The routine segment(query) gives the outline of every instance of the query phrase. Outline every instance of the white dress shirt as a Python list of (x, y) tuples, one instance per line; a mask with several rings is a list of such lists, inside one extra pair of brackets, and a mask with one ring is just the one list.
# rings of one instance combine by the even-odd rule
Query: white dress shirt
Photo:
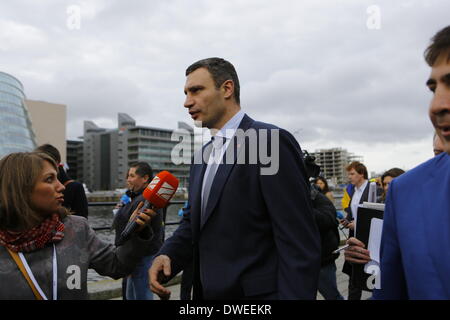
[(355, 229), (356, 231), (357, 215), (357, 211), (361, 198), (366, 187), (368, 183), (368, 180), (366, 180), (359, 188), (355, 186), (355, 190), (352, 198), (351, 205), (351, 209), (354, 220)]
[[(239, 110), (216, 134), (214, 137), (221, 137), (225, 139), (214, 139), (212, 143), (213, 143), (213, 149), (209, 158), (206, 170), (203, 178), (202, 187), (202, 204), (205, 199), (203, 199), (205, 183), (205, 177), (209, 176), (209, 172), (212, 168), (217, 172), (218, 166), (211, 166), (212, 162), (221, 163), (226, 150), (230, 142), (234, 136), (245, 114), (242, 110)], [(212, 173), (215, 175), (216, 172)]]

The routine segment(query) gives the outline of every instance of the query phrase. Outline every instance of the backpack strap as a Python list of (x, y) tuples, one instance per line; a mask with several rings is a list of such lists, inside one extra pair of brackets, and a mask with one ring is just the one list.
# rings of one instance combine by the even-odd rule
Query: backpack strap
[(6, 247), (5, 247), (17, 265), (19, 269), (25, 278), (33, 292), (37, 300), (43, 300), (43, 298), (40, 294), (35, 286), (26, 270), (24, 265), (16, 252), (13, 251)]

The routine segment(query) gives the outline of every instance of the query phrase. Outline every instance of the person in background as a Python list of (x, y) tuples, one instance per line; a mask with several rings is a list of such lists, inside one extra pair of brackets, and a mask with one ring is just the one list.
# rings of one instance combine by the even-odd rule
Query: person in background
[(305, 149), (304, 154), (304, 162), (307, 176), (311, 182), (311, 196), (314, 218), (319, 231), (321, 243), (321, 265), (318, 284), (318, 292), (323, 296), (325, 300), (344, 300), (337, 287), (336, 274), (336, 267), (335, 260), (339, 257), (339, 253), (332, 252), (338, 248), (340, 241), (338, 229), (339, 224), (336, 218), (336, 209), (333, 203), (324, 195), (323, 191), (316, 182), (319, 180), (320, 166), (315, 163), (315, 157), (310, 155)]
[[(354, 237), (354, 218), (357, 212), (358, 205), (368, 200), (369, 190), (368, 171), (364, 164), (357, 161), (354, 161), (347, 166), (346, 169), (350, 183), (355, 187), (349, 190), (353, 190), (351, 194), (349, 194), (349, 206), (344, 210), (347, 214), (346, 218), (340, 221), (343, 226), (349, 229), (349, 237)], [(352, 279), (352, 264), (346, 261), (343, 267), (343, 272), (349, 275), (349, 287), (348, 300), (361, 300), (362, 290), (353, 286)]]
[[(364, 243), (353, 237), (350, 237), (347, 242), (350, 246), (346, 249), (344, 253), (346, 261), (354, 263), (363, 264), (367, 264), (370, 260), (370, 252), (364, 248), (366, 248)], [(405, 171), (401, 169), (397, 168), (392, 168), (384, 173), (382, 176), (383, 194), (381, 200), (382, 203), (385, 203), (390, 184), (395, 177), (402, 175)], [(433, 150), (435, 157), (443, 152), (444, 148), (442, 141), (435, 131), (433, 138)]]
[(121, 208), (127, 204), (131, 202), (131, 200), (130, 196), (126, 193), (122, 195), (119, 201), (116, 205), (113, 210), (113, 215), (115, 216), (119, 210)]
[[(355, 237), (351, 237), (346, 241), (349, 246), (344, 252), (345, 260), (347, 262), (359, 264), (365, 264), (371, 261), (370, 252), (366, 249), (366, 245)], [(382, 175), (381, 179), (383, 186), (384, 192), (381, 201), (383, 203), (385, 202), (389, 187), (393, 179), (405, 173), (405, 171), (401, 169), (397, 168), (393, 168), (388, 170)]]
[(381, 180), (383, 191), (382, 195), (381, 196), (380, 203), (385, 203), (386, 197), (390, 183), (394, 178), (399, 176), (406, 172), (405, 171), (399, 168), (392, 168), (387, 171), (381, 176)]
[(58, 167), (58, 174), (57, 179), (65, 186), (64, 195), (64, 201), (63, 206), (70, 210), (72, 214), (88, 218), (88, 202), (83, 185), (79, 182), (72, 179), (68, 176), (61, 162), (61, 157), (60, 153), (57, 148), (50, 144), (44, 144), (35, 149), (36, 152), (42, 152), (48, 154), (57, 163)]
[(124, 246), (118, 248), (99, 239), (83, 217), (71, 215), (67, 209), (62, 206), (64, 187), (57, 178), (57, 164), (48, 154), (34, 153), (13, 153), (5, 156), (0, 162), (0, 300), (37, 300), (88, 299), (87, 282), (88, 269), (92, 268), (101, 275), (117, 279), (131, 272), (141, 257), (148, 254), (148, 245), (152, 240), (153, 235), (151, 229), (147, 226), (155, 212), (147, 209), (144, 213), (139, 213), (140, 205), (130, 218), (140, 225), (139, 229)]
[(311, 197), (313, 208), (314, 217), (319, 230), (321, 242), (321, 266), (318, 285), (318, 292), (323, 296), (325, 300), (344, 300), (337, 287), (336, 276), (336, 267), (335, 260), (339, 257), (339, 253), (332, 253), (339, 247), (340, 239), (338, 228), (339, 224), (336, 218), (336, 209), (331, 201), (324, 195), (322, 191), (318, 189), (317, 185), (313, 185), (311, 189)]
[(319, 187), (320, 190), (322, 194), (324, 194), (333, 204), (334, 202), (334, 198), (332, 193), (330, 189), (329, 188), (327, 181), (325, 178), (319, 176), (315, 179), (314, 184)]
[[(156, 216), (152, 220), (150, 226), (153, 232), (154, 236), (152, 241), (149, 245), (149, 255), (142, 258), (133, 271), (126, 279), (123, 283), (123, 291), (125, 291), (125, 300), (153, 300), (153, 295), (149, 287), (147, 272), (152, 262), (154, 254), (158, 252), (162, 244), (163, 226), (162, 215), (159, 209)], [(149, 183), (153, 178), (153, 172), (151, 166), (146, 162), (138, 162), (131, 165), (128, 171), (127, 182), (129, 189), (127, 195), (131, 198), (130, 202), (121, 207), (117, 213), (113, 222), (113, 227), (115, 230), (115, 239), (116, 245), (129, 220), (130, 216), (136, 209), (139, 203), (145, 201), (142, 193)]]

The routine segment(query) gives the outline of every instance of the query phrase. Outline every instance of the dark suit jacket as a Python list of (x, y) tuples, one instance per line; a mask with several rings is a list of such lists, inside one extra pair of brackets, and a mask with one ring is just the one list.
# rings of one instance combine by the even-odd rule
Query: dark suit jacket
[(374, 298), (391, 300), (406, 299), (450, 299), (450, 256), (449, 252), (450, 244), (450, 155), (443, 153), (394, 179), (389, 186), (385, 209), (380, 254), (381, 290), (374, 290)]
[(83, 185), (77, 181), (72, 181), (65, 186), (64, 195), (64, 201), (63, 206), (71, 210), (75, 216), (76, 215), (82, 216), (88, 219), (88, 203), (84, 189)]
[[(115, 245), (118, 246), (118, 241), (122, 232), (123, 232), (127, 225), (131, 216), (138, 206), (140, 202), (146, 202), (142, 194), (143, 190), (139, 190), (141, 191), (135, 193), (131, 192), (131, 201), (119, 209), (115, 217), (113, 222), (112, 227), (115, 231)], [(149, 251), (149, 255), (153, 255), (158, 252), (162, 245), (163, 241), (163, 226), (162, 209), (156, 210), (157, 214), (151, 219), (149, 226), (153, 235), (152, 241), (148, 244), (151, 248)]]
[[(350, 197), (349, 206), (344, 211), (348, 214), (347, 215), (346, 219), (350, 221), (354, 221), (354, 213), (353, 213), (351, 208), (351, 204), (355, 191), (354, 189), (354, 191)], [(370, 185), (370, 181), (369, 180), (366, 186), (360, 199), (359, 204), (364, 204), (362, 203), (368, 200), (368, 198)], [(342, 271), (346, 274), (350, 276), (352, 275), (352, 263), (345, 261), (343, 265), (343, 267)], [(354, 232), (353, 230), (349, 230), (349, 238), (354, 236)]]
[(339, 257), (339, 253), (333, 254), (333, 251), (339, 247), (340, 237), (338, 229), (338, 221), (336, 218), (336, 209), (331, 201), (322, 193), (316, 190), (312, 190), (311, 195), (315, 220), (317, 224), (321, 240), (321, 266), (323, 267), (335, 261)]
[[(320, 238), (312, 213), (309, 186), (306, 182), (306, 174), (302, 159), (300, 147), (293, 136), (286, 131), (271, 125), (255, 121), (245, 115), (239, 127), (244, 130), (251, 129), (279, 130), (279, 169), (276, 175), (261, 175), (260, 170), (264, 165), (260, 162), (252, 164), (248, 162), (236, 161), (241, 156), (249, 157), (249, 138), (241, 139), (235, 136), (234, 143), (229, 145), (226, 154), (234, 150), (234, 163), (220, 165), (215, 176), (206, 210), (206, 217), (203, 224), (200, 223), (201, 207), (201, 193), (203, 177), (206, 167), (205, 163), (192, 164), (190, 174), (189, 207), (180, 226), (171, 238), (166, 241), (159, 253), (170, 256), (172, 263), (172, 277), (193, 260), (194, 267), (194, 299), (315, 299), (320, 265)], [(269, 147), (269, 152), (276, 152), (278, 148), (271, 149), (270, 133), (269, 140), (265, 145)], [(210, 142), (202, 149), (207, 152), (211, 146)], [(259, 132), (258, 141), (262, 138)]]
[[(354, 220), (354, 213), (352, 212), (351, 203), (355, 192), (355, 188), (353, 192), (350, 196), (349, 205), (344, 211), (348, 214), (347, 215), (346, 219), (350, 221)], [(369, 180), (364, 190), (360, 199), (359, 204), (363, 204), (363, 202), (368, 201), (369, 190), (370, 186), (370, 182)]]

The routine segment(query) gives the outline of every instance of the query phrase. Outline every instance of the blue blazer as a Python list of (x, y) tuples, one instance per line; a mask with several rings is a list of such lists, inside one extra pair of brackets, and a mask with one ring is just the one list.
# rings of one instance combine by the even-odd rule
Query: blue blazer
[[(320, 268), (320, 237), (313, 217), (309, 186), (302, 159), (300, 147), (293, 136), (286, 131), (271, 125), (255, 121), (245, 115), (238, 128), (245, 130), (251, 128), (256, 129), (279, 130), (279, 169), (276, 175), (260, 175), (260, 169), (264, 166), (261, 162), (253, 163), (236, 161), (237, 157), (244, 155), (248, 159), (248, 139), (240, 140), (235, 136), (234, 164), (220, 164), (215, 177), (211, 189), (204, 222), (200, 224), (202, 180), (206, 167), (205, 163), (191, 165), (189, 185), (189, 205), (181, 224), (172, 237), (167, 240), (159, 253), (170, 256), (172, 264), (172, 277), (193, 261), (194, 270), (194, 299), (315, 299)], [(270, 139), (267, 146), (272, 153)], [(230, 151), (231, 142), (223, 159)], [(212, 147), (208, 143), (203, 149)]]
[(450, 299), (450, 155), (443, 153), (422, 164), (399, 177), (394, 179), (390, 185), (387, 197), (381, 245), (381, 290), (374, 290), (374, 299)]

